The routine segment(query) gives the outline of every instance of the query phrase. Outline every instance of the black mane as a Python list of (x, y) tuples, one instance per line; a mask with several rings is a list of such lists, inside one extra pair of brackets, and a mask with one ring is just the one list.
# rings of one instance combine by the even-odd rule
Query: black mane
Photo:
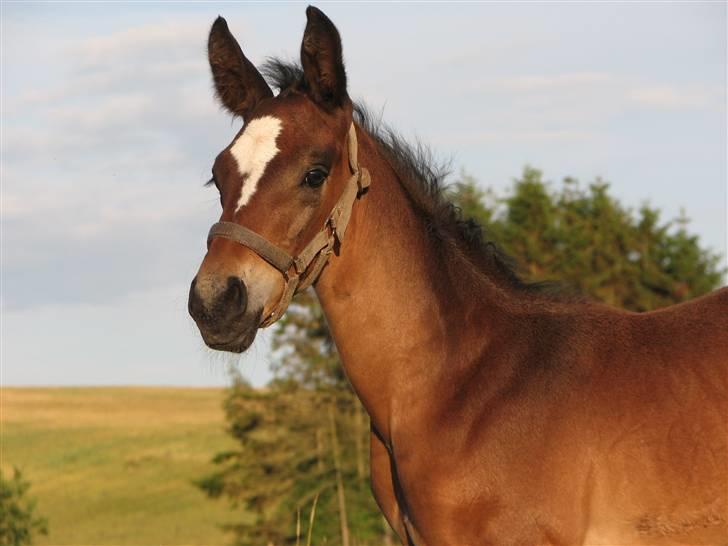
[[(483, 227), (472, 218), (464, 218), (461, 210), (447, 198), (447, 178), (450, 173), (448, 164), (437, 163), (428, 147), (419, 142), (414, 145), (407, 142), (393, 129), (385, 124), (360, 103), (354, 103), (354, 120), (373, 138), (394, 169), (417, 211), (423, 216), (430, 232), (440, 240), (450, 243), (480, 270), (513, 288), (529, 292), (552, 293), (555, 287), (554, 283), (527, 283), (518, 275), (516, 261), (500, 250), (496, 244), (485, 237)], [(305, 90), (305, 83), (301, 66), (272, 57), (261, 68), (261, 72), (272, 86), (284, 93)]]

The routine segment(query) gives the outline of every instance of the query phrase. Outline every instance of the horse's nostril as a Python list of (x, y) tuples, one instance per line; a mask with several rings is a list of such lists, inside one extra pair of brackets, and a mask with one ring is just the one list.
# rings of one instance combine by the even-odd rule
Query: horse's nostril
[(227, 280), (227, 286), (216, 279), (203, 279), (204, 282), (197, 283), (197, 277), (191, 283), (188, 300), (188, 311), (198, 324), (203, 323), (208, 325), (218, 323), (226, 323), (231, 320), (237, 320), (247, 309), (247, 290), (242, 280), (238, 277), (230, 276)]
[(204, 306), (200, 297), (196, 289), (196, 284), (197, 278), (195, 277), (192, 282), (190, 288), (188, 299), (188, 311), (193, 318), (199, 318), (204, 315)]
[(229, 302), (237, 307), (241, 312), (245, 311), (247, 303), (247, 290), (242, 280), (238, 277), (232, 276), (228, 278), (228, 287), (224, 297)]

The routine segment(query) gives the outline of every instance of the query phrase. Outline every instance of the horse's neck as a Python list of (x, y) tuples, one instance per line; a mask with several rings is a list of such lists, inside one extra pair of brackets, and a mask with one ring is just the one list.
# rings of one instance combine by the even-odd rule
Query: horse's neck
[(434, 238), (426, 235), (424, 221), (413, 209), (409, 199), (391, 167), (381, 155), (372, 139), (360, 131), (360, 163), (370, 170), (372, 183), (368, 193), (355, 203), (351, 221), (339, 256), (333, 258), (318, 281), (316, 288), (348, 376), (379, 432), (389, 438), (390, 426), (406, 409), (422, 403), (459, 363), (466, 363), (481, 351), (486, 341), (490, 318), (494, 316), (494, 297), (488, 297), (488, 286), (474, 289), (470, 267), (452, 263)]

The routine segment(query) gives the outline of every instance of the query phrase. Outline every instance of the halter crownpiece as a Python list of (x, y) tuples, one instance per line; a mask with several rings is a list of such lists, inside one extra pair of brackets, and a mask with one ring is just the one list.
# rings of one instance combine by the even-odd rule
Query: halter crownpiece
[(251, 230), (234, 222), (223, 221), (213, 224), (208, 234), (208, 246), (213, 238), (220, 237), (232, 240), (250, 249), (282, 273), (285, 283), (283, 294), (274, 309), (259, 326), (264, 328), (273, 324), (283, 315), (295, 293), (305, 289), (315, 282), (333, 252), (336, 241), (341, 245), (350, 219), (354, 203), (368, 188), (371, 180), (368, 170), (359, 166), (357, 157), (358, 147), (355, 127), (352, 121), (348, 134), (348, 154), (350, 168), (353, 174), (348, 180), (340, 197), (327, 218), (322, 228), (297, 256), (292, 256), (282, 249)]

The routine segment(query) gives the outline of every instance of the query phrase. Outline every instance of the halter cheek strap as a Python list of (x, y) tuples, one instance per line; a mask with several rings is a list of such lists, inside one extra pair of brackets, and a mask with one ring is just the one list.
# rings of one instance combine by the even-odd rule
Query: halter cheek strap
[(286, 310), (294, 294), (305, 289), (315, 282), (333, 252), (335, 243), (342, 244), (356, 199), (366, 191), (370, 184), (370, 176), (368, 170), (359, 166), (357, 157), (358, 147), (355, 127), (352, 123), (348, 133), (348, 154), (350, 168), (353, 174), (348, 180), (340, 197), (327, 218), (322, 228), (297, 256), (293, 256), (253, 231), (236, 223), (224, 221), (213, 224), (208, 235), (208, 247), (213, 238), (220, 237), (235, 241), (251, 250), (282, 273), (285, 283), (283, 294), (273, 310), (259, 326), (268, 327), (278, 320)]

